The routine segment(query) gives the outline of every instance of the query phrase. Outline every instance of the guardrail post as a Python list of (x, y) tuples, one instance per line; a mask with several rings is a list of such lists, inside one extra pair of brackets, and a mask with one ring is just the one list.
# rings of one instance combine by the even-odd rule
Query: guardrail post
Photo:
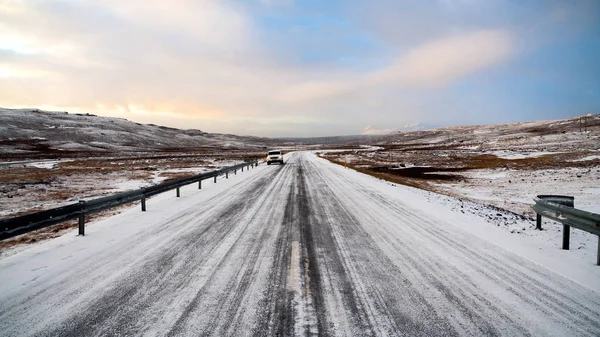
[(180, 197), (180, 189), (178, 186), (176, 189), (176, 197)]
[(598, 242), (597, 259), (597, 265), (600, 266), (600, 234), (598, 237)]
[(539, 214), (537, 214), (536, 221), (536, 230), (542, 230), (542, 216)]
[(80, 200), (79, 202), (81, 206), (81, 210), (79, 216), (78, 226), (79, 231), (78, 235), (84, 236), (85, 234), (85, 206), (86, 202), (84, 200)]
[(202, 187), (202, 183), (201, 185), (202, 181), (203, 180), (199, 180), (198, 185), (198, 189), (201, 189)]
[(214, 179), (214, 183), (218, 182), (217, 181), (217, 176), (215, 175)]
[(570, 226), (566, 225), (563, 225), (563, 238), (562, 249), (565, 250), (569, 250), (570, 234)]
[(237, 175), (237, 169), (234, 169), (234, 174)]
[[(563, 224), (563, 245), (562, 249), (565, 250), (569, 250), (570, 242), (570, 226), (565, 224)], [(565, 205), (574, 208), (574, 199), (570, 202), (564, 202)]]
[(226, 179), (228, 179), (228, 171), (226, 171)]
[(146, 210), (146, 199), (144, 195), (141, 200), (141, 209), (144, 213)]
[(242, 166), (241, 169), (242, 173), (244, 170), (244, 166)]

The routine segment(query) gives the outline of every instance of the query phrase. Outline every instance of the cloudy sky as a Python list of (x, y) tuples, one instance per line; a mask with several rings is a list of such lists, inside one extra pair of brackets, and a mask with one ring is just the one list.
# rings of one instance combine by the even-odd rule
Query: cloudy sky
[(122, 117), (139, 122), (225, 133), (265, 136), (313, 136), (376, 133), (418, 123), (438, 126), (507, 122), (564, 118), (589, 113), (600, 113), (600, 0), (559, 1), (471, 0), (408, 1), (394, 0), (249, 0), (231, 1), (209, 0), (0, 0), (0, 107), (28, 107)]

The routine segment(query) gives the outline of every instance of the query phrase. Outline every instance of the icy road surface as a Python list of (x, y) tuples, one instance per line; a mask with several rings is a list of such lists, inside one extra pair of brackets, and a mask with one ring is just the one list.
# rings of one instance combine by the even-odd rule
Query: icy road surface
[(167, 193), (148, 201), (148, 212), (142, 213), (138, 205), (89, 227), (86, 237), (67, 235), (0, 260), (0, 336), (113, 336), (122, 335), (169, 336), (320, 335), (343, 336), (527, 336), (598, 336), (600, 332), (600, 294), (469, 233), (438, 217), (435, 209), (411, 206), (376, 180), (357, 181), (355, 173), (329, 163), (310, 153), (293, 153), (284, 166), (265, 166), (217, 182), (204, 181), (202, 191), (191, 185), (179, 199)]

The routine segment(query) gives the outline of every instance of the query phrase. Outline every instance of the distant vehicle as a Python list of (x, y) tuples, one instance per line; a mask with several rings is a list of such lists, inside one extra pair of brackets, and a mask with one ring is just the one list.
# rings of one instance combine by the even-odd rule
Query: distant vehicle
[(280, 150), (271, 150), (273, 151), (269, 151), (267, 155), (267, 165), (269, 165), (272, 163), (277, 162), (283, 165), (284, 163), (283, 152)]

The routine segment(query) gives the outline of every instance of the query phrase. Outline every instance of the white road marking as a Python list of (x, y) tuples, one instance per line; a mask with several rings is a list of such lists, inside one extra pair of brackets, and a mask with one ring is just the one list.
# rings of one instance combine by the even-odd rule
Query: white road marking
[(293, 291), (296, 293), (300, 292), (300, 281), (299, 262), (300, 264), (299, 257), (299, 241), (294, 241), (292, 242), (289, 272), (288, 290)]

